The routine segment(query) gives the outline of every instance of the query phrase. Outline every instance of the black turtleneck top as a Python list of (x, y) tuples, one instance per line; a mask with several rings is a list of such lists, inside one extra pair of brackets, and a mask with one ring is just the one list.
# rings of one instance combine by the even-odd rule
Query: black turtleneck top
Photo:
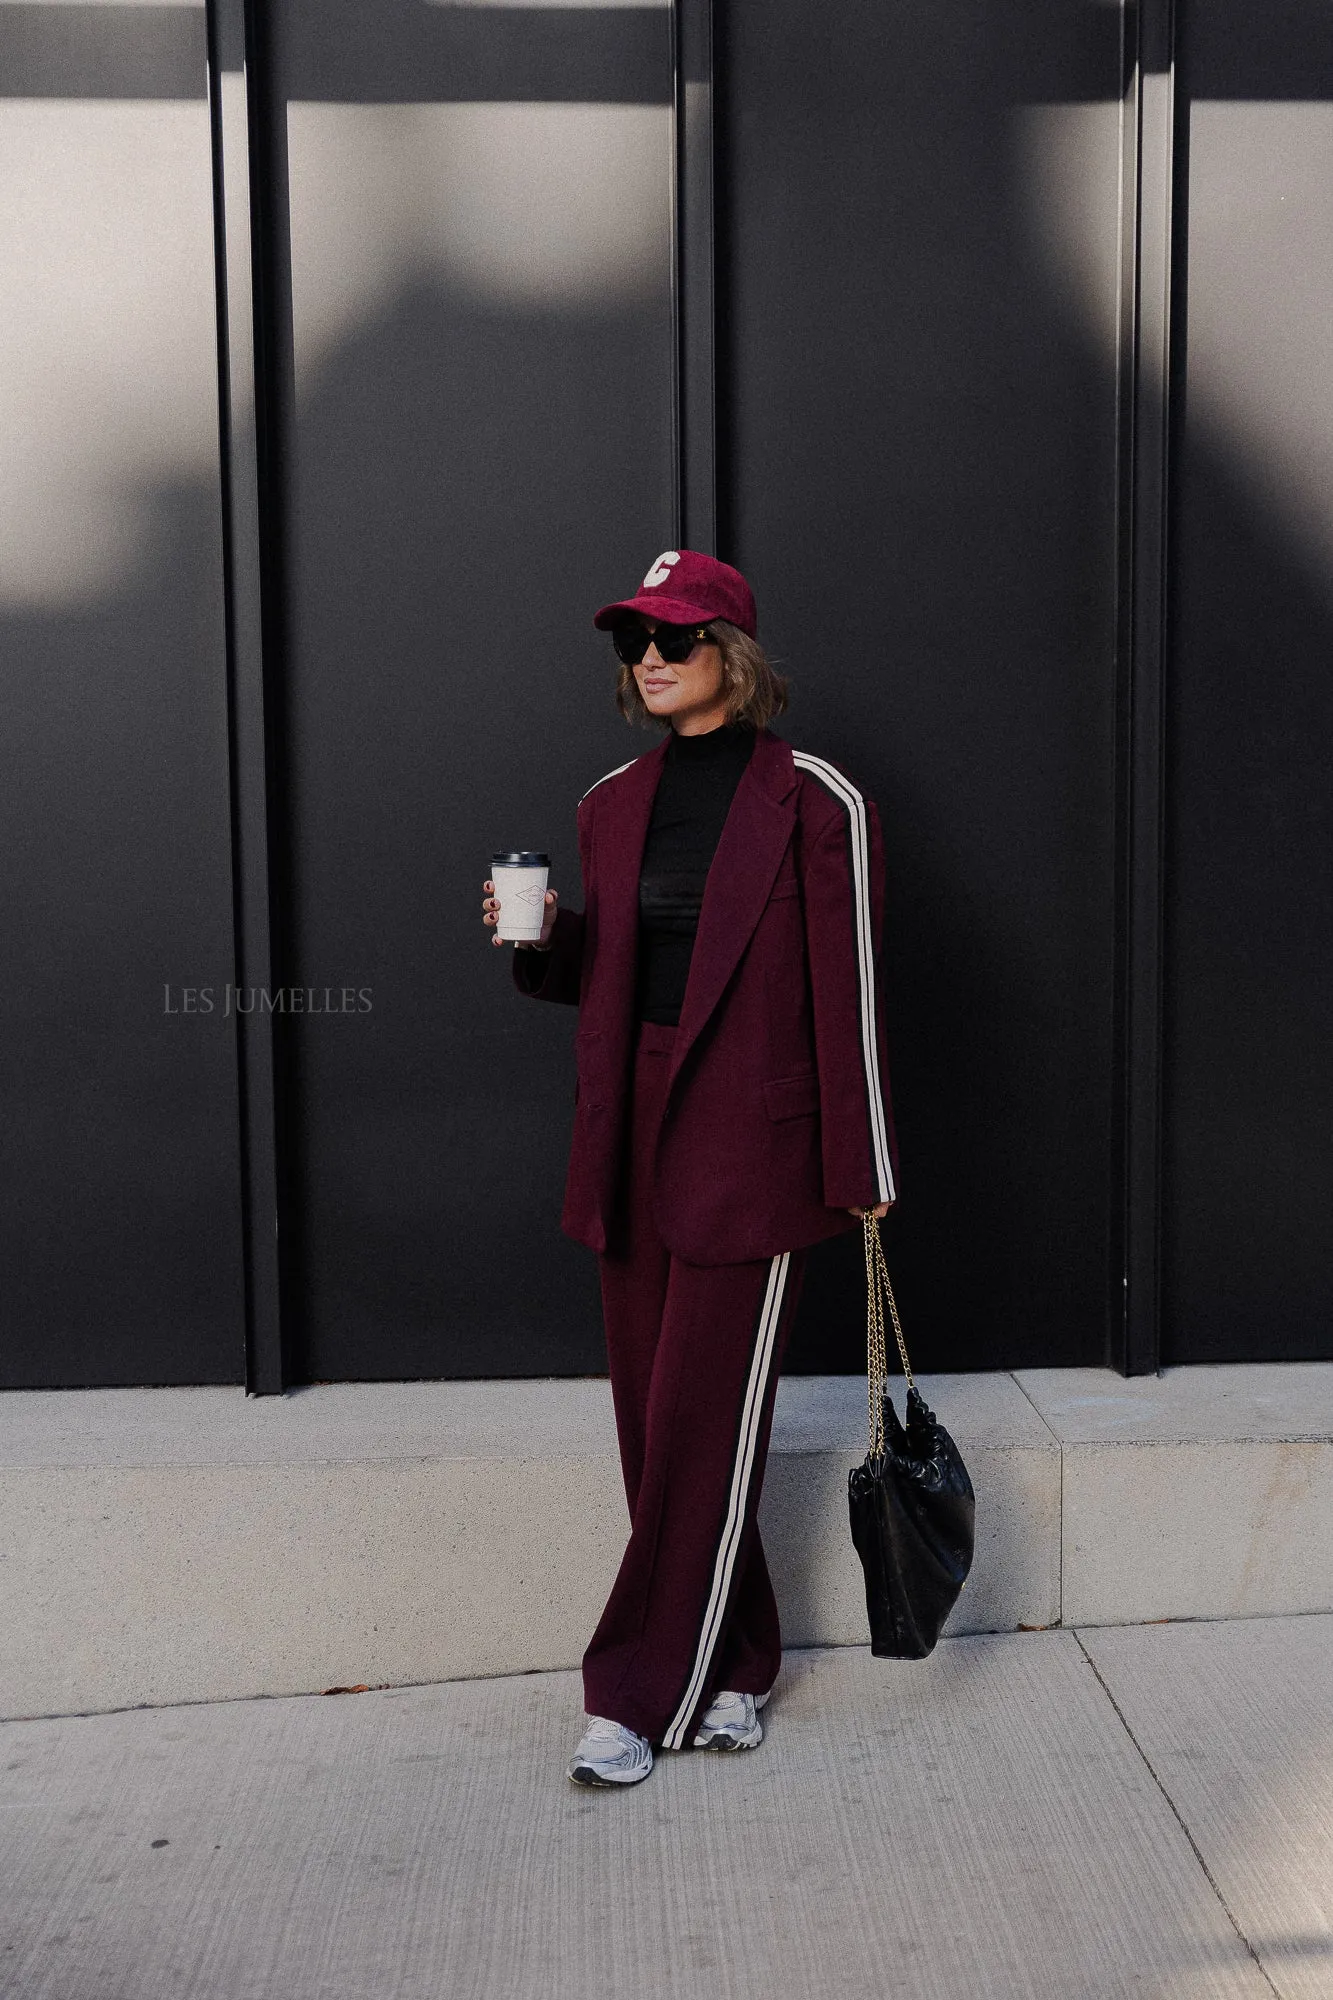
[(639, 883), (639, 938), (637, 1012), (640, 1019), (671, 1026), (678, 1024), (706, 880), (732, 800), (755, 745), (755, 731), (750, 725), (732, 723), (700, 735), (681, 736), (673, 730), (665, 756), (645, 844)]

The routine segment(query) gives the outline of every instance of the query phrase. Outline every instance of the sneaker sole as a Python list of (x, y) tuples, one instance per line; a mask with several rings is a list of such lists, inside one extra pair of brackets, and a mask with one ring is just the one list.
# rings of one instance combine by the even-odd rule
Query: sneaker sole
[(752, 1750), (760, 1746), (763, 1740), (762, 1731), (750, 1736), (739, 1737), (723, 1732), (718, 1732), (701, 1743), (696, 1742), (694, 1748), (724, 1752), (738, 1752)]
[(586, 1764), (569, 1766), (566, 1776), (571, 1783), (581, 1788), (621, 1789), (643, 1782), (651, 1772), (652, 1766), (641, 1772), (624, 1776), (609, 1776)]

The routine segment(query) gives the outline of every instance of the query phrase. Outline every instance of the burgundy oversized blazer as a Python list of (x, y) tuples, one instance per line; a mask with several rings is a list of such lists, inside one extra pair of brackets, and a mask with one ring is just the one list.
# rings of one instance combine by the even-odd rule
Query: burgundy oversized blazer
[[(883, 891), (882, 847), (876, 809), (837, 768), (762, 730), (737, 788), (709, 873), (674, 1047), (657, 1155), (655, 1206), (659, 1235), (668, 1249), (688, 1262), (709, 1265), (764, 1259), (856, 1226), (846, 1210), (896, 1199), (897, 1158), (888, 1087), (879, 960)], [(561, 1227), (577, 1241), (598, 1252), (608, 1248), (632, 1076), (639, 875), (652, 806), (669, 738), (596, 783), (578, 804), (578, 829), (586, 909), (558, 911), (549, 952), (514, 951), (514, 977), (522, 992), (578, 1006), (576, 1112)]]

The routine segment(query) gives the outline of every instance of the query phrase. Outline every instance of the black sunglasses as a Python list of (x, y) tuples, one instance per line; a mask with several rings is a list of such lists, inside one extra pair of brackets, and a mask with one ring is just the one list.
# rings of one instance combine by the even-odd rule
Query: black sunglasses
[(681, 664), (688, 660), (696, 646), (710, 637), (706, 625), (686, 625), (659, 623), (651, 633), (639, 619), (625, 619), (613, 627), (612, 638), (615, 651), (619, 659), (629, 667), (642, 663), (650, 642), (654, 645), (662, 661), (669, 664)]

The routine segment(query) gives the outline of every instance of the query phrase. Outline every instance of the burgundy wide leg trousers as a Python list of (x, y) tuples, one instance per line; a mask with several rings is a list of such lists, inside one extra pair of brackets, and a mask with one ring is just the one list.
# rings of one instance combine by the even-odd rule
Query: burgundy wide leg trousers
[(586, 1711), (616, 1720), (669, 1749), (689, 1748), (699, 1716), (721, 1688), (760, 1694), (771, 1688), (780, 1664), (779, 1617), (755, 1522), (780, 1365), (803, 1274), (804, 1251), (791, 1251), (763, 1261), (708, 1267), (687, 1264), (663, 1247), (654, 1223), (652, 1173), (655, 1137), (663, 1110), (674, 1029), (644, 1023), (638, 1031), (620, 1227), (600, 1263), (604, 1318), (622, 1465), (633, 1528), (622, 1564), (583, 1663)]

